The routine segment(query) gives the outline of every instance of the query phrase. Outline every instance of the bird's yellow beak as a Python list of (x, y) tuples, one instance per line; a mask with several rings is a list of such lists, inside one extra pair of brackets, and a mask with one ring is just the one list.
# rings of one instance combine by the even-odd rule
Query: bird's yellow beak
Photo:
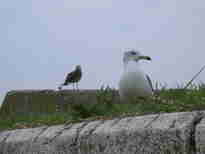
[(148, 56), (139, 56), (138, 59), (142, 59), (151, 61), (152, 59)]

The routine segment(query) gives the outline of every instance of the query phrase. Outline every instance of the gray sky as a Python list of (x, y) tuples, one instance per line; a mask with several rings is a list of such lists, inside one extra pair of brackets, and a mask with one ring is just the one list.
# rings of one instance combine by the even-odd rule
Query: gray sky
[[(0, 30), (0, 64), (1, 68), (0, 89), (0, 100), (1, 102), (7, 91), (15, 89), (55, 89), (59, 83), (63, 82), (65, 75), (72, 70), (73, 70), (76, 64), (81, 64), (84, 72), (83, 78), (80, 83), (80, 88), (87, 89), (99, 88), (103, 84), (108, 84), (112, 87), (117, 88), (119, 77), (122, 71), (122, 55), (125, 50), (134, 48), (140, 50), (143, 54), (151, 56), (153, 60), (152, 62), (143, 62), (142, 66), (151, 77), (153, 81), (166, 82), (171, 87), (176, 86), (177, 83), (183, 83), (188, 81), (205, 63), (204, 59), (205, 55), (204, 47), (205, 25), (205, 1), (181, 0), (171, 0), (167, 1), (161, 0), (149, 1), (151, 0), (131, 1), (107, 0), (100, 1), (92, 0), (78, 0), (73, 1), (67, 0), (49, 1), (51, 0), (37, 0), (15, 1), (8, 0), (0, 2), (1, 19)], [(196, 81), (197, 82), (204, 81), (205, 73), (204, 71)]]

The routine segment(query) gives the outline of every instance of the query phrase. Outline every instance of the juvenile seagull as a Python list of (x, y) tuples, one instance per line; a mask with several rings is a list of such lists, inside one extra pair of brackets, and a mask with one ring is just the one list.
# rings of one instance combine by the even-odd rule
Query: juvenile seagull
[(148, 75), (147, 75), (141, 70), (138, 62), (141, 60), (150, 60), (152, 59), (148, 56), (145, 56), (140, 53), (141, 52), (135, 51), (129, 51), (124, 53), (123, 61), (124, 67), (124, 71), (119, 82), (119, 91), (120, 97), (122, 101), (132, 101), (136, 100), (137, 97), (147, 97), (152, 95), (153, 93), (153, 89), (151, 81)]
[(78, 91), (78, 83), (80, 80), (82, 76), (82, 70), (80, 65), (77, 65), (74, 71), (71, 72), (67, 74), (67, 76), (63, 84), (62, 84), (57, 88), (60, 90), (61, 90), (63, 85), (64, 86), (71, 84), (69, 83), (73, 83), (73, 91), (75, 89), (75, 85), (76, 83), (76, 87)]

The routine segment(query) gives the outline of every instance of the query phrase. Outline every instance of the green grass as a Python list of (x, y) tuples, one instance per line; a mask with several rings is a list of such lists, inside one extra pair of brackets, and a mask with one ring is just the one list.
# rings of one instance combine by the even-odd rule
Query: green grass
[(97, 98), (98, 102), (95, 104), (71, 104), (68, 111), (63, 113), (58, 112), (47, 114), (41, 114), (35, 115), (37, 114), (23, 115), (11, 115), (0, 117), (0, 130), (20, 128), (24, 128), (41, 126), (46, 125), (53, 125), (67, 123), (72, 122), (76, 122), (87, 119), (109, 119), (114, 117), (136, 115), (141, 115), (159, 113), (163, 113), (191, 111), (198, 110), (205, 110), (205, 87), (204, 83), (199, 85), (192, 85), (190, 89), (186, 89), (186, 90), (182, 88), (170, 89), (163, 88), (158, 91), (157, 95), (151, 98), (145, 99), (140, 98), (133, 102), (129, 104), (113, 104), (114, 94), (114, 89), (108, 88), (110, 87), (104, 88), (102, 87), (97, 93)]

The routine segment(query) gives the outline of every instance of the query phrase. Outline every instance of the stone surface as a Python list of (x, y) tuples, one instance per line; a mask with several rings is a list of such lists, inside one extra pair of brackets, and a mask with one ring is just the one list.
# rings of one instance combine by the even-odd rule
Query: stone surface
[(195, 133), (194, 138), (195, 136), (195, 142), (197, 154), (204, 154), (205, 152), (205, 118), (204, 118), (200, 121), (201, 122), (197, 124), (195, 129)]
[[(0, 153), (5, 154), (32, 154), (36, 153), (49, 154), (137, 154), (191, 154), (196, 152), (194, 138), (195, 125), (199, 122), (203, 114), (200, 112), (185, 112), (183, 113), (179, 113), (163, 114), (132, 117), (116, 118), (108, 120), (85, 121), (80, 123), (60, 125), (56, 126), (14, 130), (10, 131), (5, 131), (0, 133)], [(197, 130), (205, 126), (201, 122), (201, 126), (197, 126)]]

